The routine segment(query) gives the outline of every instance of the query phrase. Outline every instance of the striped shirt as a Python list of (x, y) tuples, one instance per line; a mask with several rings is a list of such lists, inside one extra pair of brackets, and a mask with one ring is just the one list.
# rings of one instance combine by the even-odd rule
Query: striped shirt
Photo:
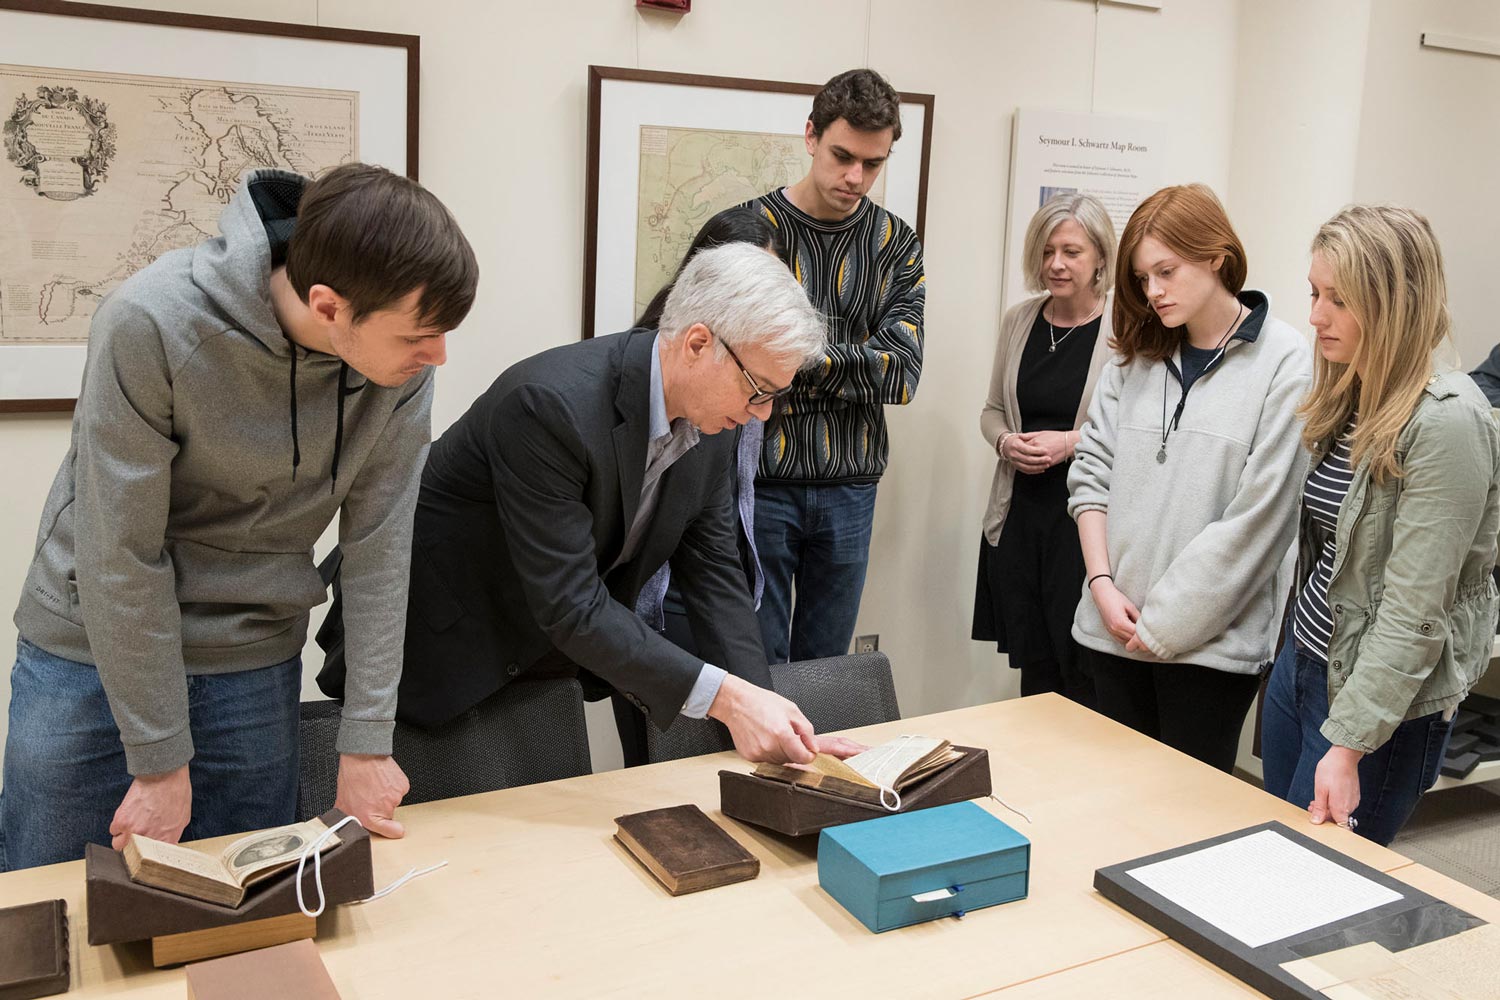
[(1329, 534), (1311, 575), (1300, 593), (1295, 610), (1294, 627), (1296, 640), (1309, 653), (1326, 662), (1334, 624), (1328, 601), (1328, 594), (1336, 552), (1336, 532), (1339, 510), (1354, 478), (1350, 463), (1352, 435), (1356, 421), (1352, 419), (1333, 447), (1308, 476), (1304, 490), (1304, 506), (1313, 522)]
[(797, 374), (790, 395), (779, 405), (766, 430), (758, 478), (788, 484), (872, 483), (880, 479), (888, 460), (888, 442), (883, 406), (908, 403), (916, 391), (923, 358), (925, 282), (922, 248), (911, 227), (866, 197), (845, 220), (820, 221), (794, 207), (780, 188), (748, 203), (777, 227), (785, 242), (789, 264), (812, 304), (827, 319), (828, 351), (822, 363)]

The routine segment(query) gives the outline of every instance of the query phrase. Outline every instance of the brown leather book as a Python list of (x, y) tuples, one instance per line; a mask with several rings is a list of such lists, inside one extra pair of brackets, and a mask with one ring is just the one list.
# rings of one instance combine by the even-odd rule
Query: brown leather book
[(308, 939), (191, 964), (186, 967), (188, 1000), (337, 1000), (339, 995), (313, 942)]
[(0, 908), (0, 1000), (28, 1000), (65, 993), (70, 987), (70, 970), (66, 903), (62, 898)]
[(617, 838), (661, 883), (674, 896), (755, 878), (760, 870), (759, 860), (710, 819), (695, 805), (687, 804), (617, 817)]

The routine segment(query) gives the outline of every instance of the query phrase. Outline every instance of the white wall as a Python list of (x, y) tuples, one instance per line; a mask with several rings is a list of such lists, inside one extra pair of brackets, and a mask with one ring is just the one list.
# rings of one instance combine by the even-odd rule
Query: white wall
[(1371, 22), (1354, 200), (1397, 203), (1421, 210), (1429, 217), (1443, 249), (1456, 342), (1465, 370), (1476, 366), (1500, 338), (1496, 320), (1495, 238), (1500, 229), (1500, 198), (1495, 189), (1500, 164), (1500, 58), (1420, 47), (1419, 36), (1424, 31), (1500, 42), (1500, 5), (1491, 0), (1378, 0)]
[(1320, 224), (1353, 198), (1365, 77), (1371, 0), (1326, 0), (1315, 5), (1295, 0), (1259, 0), (1242, 6), (1239, 21), (1237, 95), (1228, 205), (1250, 261), (1250, 285), (1270, 293), (1273, 310), (1284, 320), (1308, 331), (1307, 247)]
[[(1014, 696), (1018, 680), (991, 648), (968, 640), (980, 521), (994, 459), (976, 429), (998, 321), (1011, 119), (1017, 105), (1167, 119), (1174, 129), (1172, 182), (1203, 180), (1224, 195), (1251, 248), (1253, 281), (1272, 289), (1283, 317), (1301, 325), (1303, 254), (1315, 224), (1350, 197), (1355, 123), (1359, 121), (1360, 191), (1409, 184), (1413, 203), (1431, 210), (1445, 240), (1458, 303), (1479, 299), (1472, 278), (1485, 244), (1464, 222), (1465, 201), (1451, 187), (1436, 195), (1419, 170), (1434, 157), (1371, 114), (1372, 95), (1403, 88), (1405, 75), (1420, 73), (1424, 97), (1396, 102), (1416, 127), (1433, 103), (1456, 104), (1491, 131), (1487, 159), (1469, 158), (1476, 125), (1439, 148), (1474, 177), (1495, 162), (1495, 59), (1477, 67), (1458, 55), (1392, 51), (1406, 44), (1401, 0), (1333, 0), (1316, 6), (1287, 0), (1169, 0), (1160, 12), (1074, 0), (735, 0), (699, 0), (686, 18), (637, 13), (626, 0), (426, 0), (154, 0), (152, 7), (422, 35), (421, 179), (454, 210), (476, 248), (484, 273), (474, 313), (450, 342), (450, 363), (440, 372), (434, 429), (441, 432), (505, 366), (540, 349), (576, 340), (580, 322), (587, 64), (816, 82), (854, 65), (875, 65), (902, 90), (936, 93), (926, 244), (929, 279), (927, 356), (920, 391), (910, 407), (889, 409), (893, 459), (880, 491), (860, 632), (878, 632), (894, 664), (903, 712), (917, 714)], [(13, 609), (34, 541), (38, 512), (69, 435), (65, 418), (0, 418), (0, 449), (9, 477), (0, 494), (0, 609)], [(1500, 35), (1482, 2), (1429, 2), (1431, 29)], [(1373, 5), (1370, 70), (1363, 68), (1363, 25)], [(599, 764), (618, 759), (608, 742), (595, 745)], [(7, 613), (0, 625), (0, 650), (14, 637)], [(0, 699), (9, 700), (6, 673), (0, 670)], [(1383, 156), (1379, 174), (1363, 160)]]

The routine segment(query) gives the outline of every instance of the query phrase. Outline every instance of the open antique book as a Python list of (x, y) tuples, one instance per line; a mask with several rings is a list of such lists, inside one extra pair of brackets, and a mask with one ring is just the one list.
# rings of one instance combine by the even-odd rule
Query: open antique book
[[(301, 855), (328, 830), (318, 818), (251, 833), (232, 842), (215, 855), (133, 834), (122, 849), (127, 871), (133, 881), (201, 900), (231, 907), (237, 906), (243, 901), (247, 887), (296, 863)], [(338, 834), (331, 834), (319, 847), (320, 854), (338, 845)]]
[(754, 772), (757, 776), (785, 782), (865, 803), (879, 805), (892, 810), (899, 809), (899, 791), (950, 766), (965, 755), (947, 741), (936, 738), (904, 735), (844, 760), (820, 753), (807, 765), (758, 764)]

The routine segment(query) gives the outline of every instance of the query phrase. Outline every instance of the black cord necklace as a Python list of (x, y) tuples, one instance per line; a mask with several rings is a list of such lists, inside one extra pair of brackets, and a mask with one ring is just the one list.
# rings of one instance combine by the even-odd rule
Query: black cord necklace
[[(1187, 397), (1192, 385), (1197, 383), (1197, 378), (1190, 384), (1179, 374), (1179, 379), (1183, 382), (1182, 391), (1171, 421), (1166, 418), (1167, 394), (1170, 382), (1169, 377), (1173, 368), (1169, 357), (1164, 366), (1164, 379), (1160, 447), (1156, 457), (1157, 464), (1164, 464), (1167, 459), (1167, 443), (1170, 433), (1177, 428), (1184, 410)], [(1216, 352), (1204, 367), (1198, 378), (1201, 379), (1220, 360), (1227, 349), (1227, 345), (1230, 335), (1238, 324), (1245, 308), (1241, 302), (1238, 307), (1236, 316), (1220, 339), (1215, 348)]]

